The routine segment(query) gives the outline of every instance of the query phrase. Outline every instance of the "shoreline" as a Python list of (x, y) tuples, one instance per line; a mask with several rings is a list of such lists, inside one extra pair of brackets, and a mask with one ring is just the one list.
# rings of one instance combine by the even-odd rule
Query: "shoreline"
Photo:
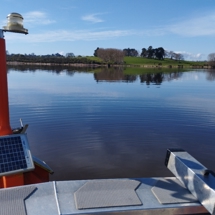
[(181, 64), (179, 65), (159, 65), (145, 64), (139, 65), (141, 64), (129, 64), (117, 65), (99, 64), (88, 64), (78, 63), (68, 64), (50, 63), (42, 63), (26, 62), (22, 62), (12, 61), (14, 62), (9, 61), (8, 63), (7, 61), (7, 65), (17, 66), (20, 65), (24, 66), (25, 65), (44, 66), (53, 66), (72, 67), (94, 67), (92, 68), (99, 67), (121, 67), (140, 68), (170, 68), (168, 69), (175, 68), (182, 69), (186, 68), (193, 69), (214, 69), (214, 66), (204, 65), (203, 66), (199, 65), (191, 65), (189, 66)]

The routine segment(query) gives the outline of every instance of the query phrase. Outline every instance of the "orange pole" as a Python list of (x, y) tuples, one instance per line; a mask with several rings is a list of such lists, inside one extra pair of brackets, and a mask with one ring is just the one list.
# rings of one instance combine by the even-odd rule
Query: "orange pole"
[(6, 55), (5, 40), (2, 38), (0, 38), (0, 136), (2, 136), (12, 134), (12, 130), (10, 126), (9, 115), (8, 93), (7, 76), (6, 59)]
[[(6, 58), (6, 53), (5, 40), (2, 38), (0, 38), (0, 136), (9, 135), (13, 133), (11, 127), (10, 128), (9, 111), (8, 92), (7, 77)], [(24, 184), (24, 178), (22, 173), (18, 174), (9, 176), (3, 176), (0, 178), (1, 184), (2, 187), (5, 188), (9, 187), (20, 186)]]

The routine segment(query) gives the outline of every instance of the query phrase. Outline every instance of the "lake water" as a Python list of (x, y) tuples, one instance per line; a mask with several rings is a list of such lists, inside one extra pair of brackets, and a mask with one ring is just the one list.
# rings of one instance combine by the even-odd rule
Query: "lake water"
[(27, 132), (31, 150), (33, 155), (43, 160), (56, 172), (51, 176), (51, 180), (63, 180), (105, 178), (138, 177), (171, 176), (170, 172), (164, 165), (164, 160), (167, 148), (182, 148), (187, 151), (207, 167), (215, 171), (215, 70), (194, 70), (186, 72), (173, 71), (167, 74), (124, 75), (122, 71), (105, 71), (97, 73), (83, 71), (54, 69), (21, 69), (9, 68), (8, 73), (8, 78), (11, 127), (15, 128), (20, 126), (18, 119), (22, 118), (24, 124), (30, 124)]

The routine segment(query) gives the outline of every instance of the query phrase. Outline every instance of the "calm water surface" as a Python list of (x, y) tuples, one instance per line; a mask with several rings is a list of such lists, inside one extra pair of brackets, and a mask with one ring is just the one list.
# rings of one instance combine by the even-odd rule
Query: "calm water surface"
[(43, 160), (53, 168), (55, 172), (51, 180), (89, 179), (97, 178), (141, 177), (164, 176), (172, 176), (163, 164), (167, 148), (182, 148), (186, 150), (206, 166), (215, 171), (215, 71), (207, 71), (203, 70), (165, 74), (133, 76), (125, 75), (121, 72), (110, 72), (106, 71), (96, 74), (92, 73), (62, 70), (57, 71), (53, 70), (22, 70), (8, 69), (8, 76), (10, 111), (10, 121), (13, 128), (20, 126), (18, 119), (22, 118), (24, 124), (30, 124), (27, 132), (32, 154)]

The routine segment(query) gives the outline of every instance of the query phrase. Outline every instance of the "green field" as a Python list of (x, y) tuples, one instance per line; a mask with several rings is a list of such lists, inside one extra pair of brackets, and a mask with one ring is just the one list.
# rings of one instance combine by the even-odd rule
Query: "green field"
[(201, 62), (187, 61), (178, 61), (169, 59), (159, 60), (155, 59), (151, 59), (139, 57), (125, 57), (124, 60), (128, 65), (159, 65), (166, 66), (170, 65), (174, 66), (181, 65), (187, 66), (198, 65), (204, 65), (205, 62)]
[[(170, 65), (174, 66), (183, 65), (184, 67), (197, 66), (202, 66), (205, 64), (207, 64), (207, 62), (199, 61), (200, 62), (190, 61), (186, 61), (184, 60), (180, 61), (168, 59), (160, 60), (155, 59), (151, 59), (139, 57), (124, 57), (124, 59), (125, 65), (129, 65), (134, 67), (145, 66), (143, 65), (158, 66), (170, 66)], [(101, 64), (102, 60), (100, 58), (91, 56), (86, 58), (93, 60), (96, 62), (100, 62)]]
[[(144, 58), (140, 57), (125, 57), (124, 60), (125, 64), (124, 65), (124, 74), (135, 75), (140, 75), (146, 73), (160, 73), (158, 72), (165, 73), (169, 73), (181, 71), (180, 72), (191, 70), (194, 69), (191, 67), (198, 67), (202, 68), (202, 66), (207, 65), (207, 62), (182, 61), (178, 61), (169, 59), (160, 60)], [(97, 57), (86, 57), (96, 62), (102, 63), (101, 59)], [(98, 68), (93, 72), (99, 72), (103, 70), (102, 68)], [(179, 66), (183, 66), (183, 68), (179, 68)], [(172, 68), (169, 67), (171, 66)]]

